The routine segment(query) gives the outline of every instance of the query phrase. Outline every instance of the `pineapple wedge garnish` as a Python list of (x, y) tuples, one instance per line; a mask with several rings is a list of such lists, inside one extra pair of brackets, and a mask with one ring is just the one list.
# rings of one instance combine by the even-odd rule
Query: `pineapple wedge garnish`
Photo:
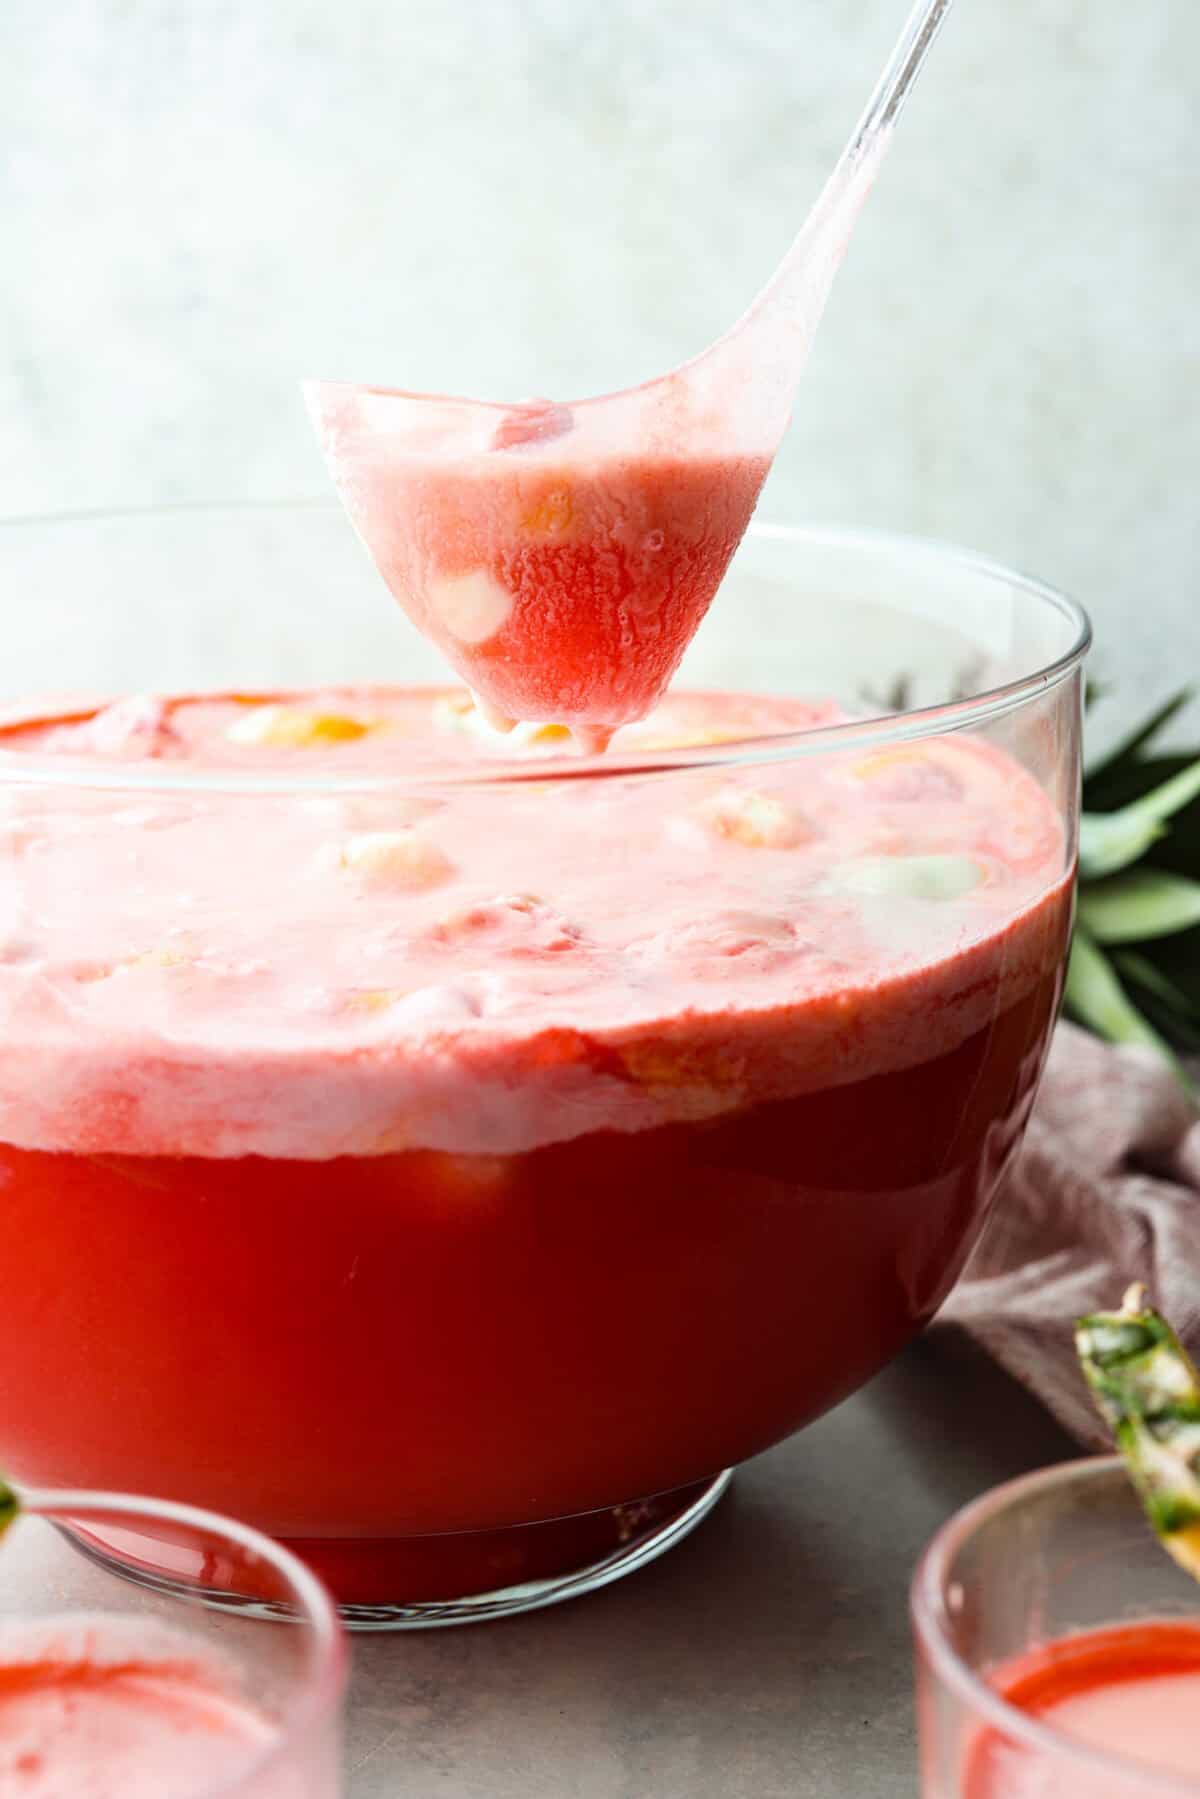
[(1200, 1581), (1200, 1376), (1169, 1323), (1146, 1303), (1146, 1287), (1137, 1283), (1128, 1289), (1119, 1312), (1092, 1314), (1076, 1322), (1075, 1346), (1084, 1374), (1100, 1412), (1111, 1429), (1150, 1522), (1164, 1547), (1187, 1572)]

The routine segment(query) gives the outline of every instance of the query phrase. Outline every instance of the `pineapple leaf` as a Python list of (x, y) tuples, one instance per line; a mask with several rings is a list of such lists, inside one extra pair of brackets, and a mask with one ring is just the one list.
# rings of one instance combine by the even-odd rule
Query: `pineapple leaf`
[(1138, 986), (1162, 1005), (1182, 1024), (1193, 1021), (1200, 1030), (1200, 997), (1191, 994), (1174, 981), (1148, 956), (1132, 950), (1118, 950), (1113, 957), (1114, 966), (1122, 977)]
[(1155, 967), (1177, 992), (1192, 1011), (1200, 1016), (1200, 930), (1193, 930), (1171, 938), (1159, 939), (1145, 952)]
[(1097, 1034), (1115, 1043), (1139, 1044), (1152, 1048), (1186, 1079), (1165, 1039), (1149, 1024), (1128, 998), (1110, 962), (1085, 929), (1077, 925), (1073, 937), (1064, 992), (1065, 1006), (1079, 1021)]
[(1138, 861), (1166, 832), (1166, 826), (1158, 820), (1130, 814), (1123, 808), (1111, 814), (1081, 813), (1079, 828), (1079, 858), (1080, 874), (1085, 881), (1099, 878), (1119, 871)]
[(1080, 821), (1079, 846), (1080, 870), (1086, 880), (1116, 873), (1138, 860), (1166, 831), (1166, 821), (1200, 795), (1200, 759), (1139, 799), (1111, 813), (1085, 812)]
[(1200, 924), (1200, 883), (1155, 868), (1133, 868), (1085, 888), (1079, 896), (1079, 918), (1089, 934), (1099, 944), (1119, 944), (1136, 943), (1170, 935)]
[(1193, 698), (1192, 688), (1184, 688), (1175, 693), (1130, 734), (1089, 767), (1085, 775), (1085, 782), (1090, 782), (1102, 775), (1114, 772), (1120, 767), (1140, 759), (1140, 753), (1150, 742)]
[(1192, 1093), (1197, 1091), (1170, 1051), (1200, 1051), (1200, 758), (1193, 752), (1153, 753), (1153, 741), (1194, 696), (1190, 689), (1175, 694), (1085, 772), (1079, 838), (1079, 887), (1077, 925), (1064, 998), (1068, 1012), (1095, 1032), (1117, 1042), (1143, 1043), (1165, 1058)]
[(1149, 1024), (1158, 1031), (1175, 1049), (1178, 1054), (1195, 1055), (1200, 1052), (1200, 1018), (1178, 1011), (1155, 990), (1144, 986), (1127, 966), (1123, 955), (1119, 953), (1112, 959), (1134, 1002)]
[(1135, 758), (1093, 775), (1085, 776), (1083, 787), (1083, 802), (1085, 811), (1105, 813), (1114, 811), (1143, 797), (1156, 787), (1190, 767), (1195, 759), (1195, 752), (1180, 752)]

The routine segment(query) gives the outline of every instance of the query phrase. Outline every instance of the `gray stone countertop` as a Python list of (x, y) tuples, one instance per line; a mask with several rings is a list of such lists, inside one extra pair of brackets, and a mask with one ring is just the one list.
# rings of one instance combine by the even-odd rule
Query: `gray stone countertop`
[(911, 1799), (917, 1789), (907, 1605), (908, 1578), (921, 1548), (949, 1512), (995, 1482), (1071, 1454), (1072, 1444), (1022, 1391), (964, 1347), (926, 1339), (835, 1413), (740, 1470), (729, 1495), (695, 1535), (649, 1568), (586, 1599), (488, 1626), (356, 1639), (346, 1764), (348, 1799)]

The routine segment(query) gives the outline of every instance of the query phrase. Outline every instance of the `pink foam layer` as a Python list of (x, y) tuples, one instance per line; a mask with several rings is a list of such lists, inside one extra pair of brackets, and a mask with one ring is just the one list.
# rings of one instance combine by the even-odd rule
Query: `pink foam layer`
[[(910, 1066), (952, 1048), (1043, 978), (1061, 953), (1066, 854), (1058, 818), (1034, 780), (994, 746), (957, 736), (865, 755), (851, 750), (739, 766), (582, 775), (556, 736), (493, 739), (454, 693), (358, 691), (286, 699), (276, 729), (315, 717), (369, 728), (321, 746), (246, 741), (270, 716), (245, 699), (137, 700), (65, 721), (10, 724), (0, 744), (0, 1021), (8, 1051), (0, 1066), (0, 1138), (24, 1147), (78, 1151), (318, 1158), (419, 1148), (504, 1155), (600, 1129), (635, 1131)], [(836, 717), (831, 708), (735, 696), (677, 696), (617, 739), (630, 752), (800, 730)], [(183, 767), (224, 772), (398, 779), (381, 790), (241, 793), (47, 784), (45, 768), (165, 777)], [(475, 780), (512, 756), (540, 762), (534, 781)], [(890, 874), (917, 869), (916, 891), (895, 891)]]

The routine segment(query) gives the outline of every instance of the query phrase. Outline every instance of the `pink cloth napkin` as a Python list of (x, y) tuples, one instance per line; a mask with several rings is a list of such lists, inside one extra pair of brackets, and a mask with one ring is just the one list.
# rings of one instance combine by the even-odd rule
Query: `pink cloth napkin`
[(1112, 1447), (1093, 1410), (1076, 1364), (1071, 1325), (1082, 1312), (1118, 1306), (1127, 1283), (1140, 1278), (1193, 1353), (1200, 1357), (1200, 1114), (1172, 1074), (1143, 1049), (1115, 1048), (1064, 1022), (1058, 1026), (1028, 1134), (968, 1268), (933, 1328), (960, 1327), (1041, 1400), (1071, 1434), (1088, 1447)]

